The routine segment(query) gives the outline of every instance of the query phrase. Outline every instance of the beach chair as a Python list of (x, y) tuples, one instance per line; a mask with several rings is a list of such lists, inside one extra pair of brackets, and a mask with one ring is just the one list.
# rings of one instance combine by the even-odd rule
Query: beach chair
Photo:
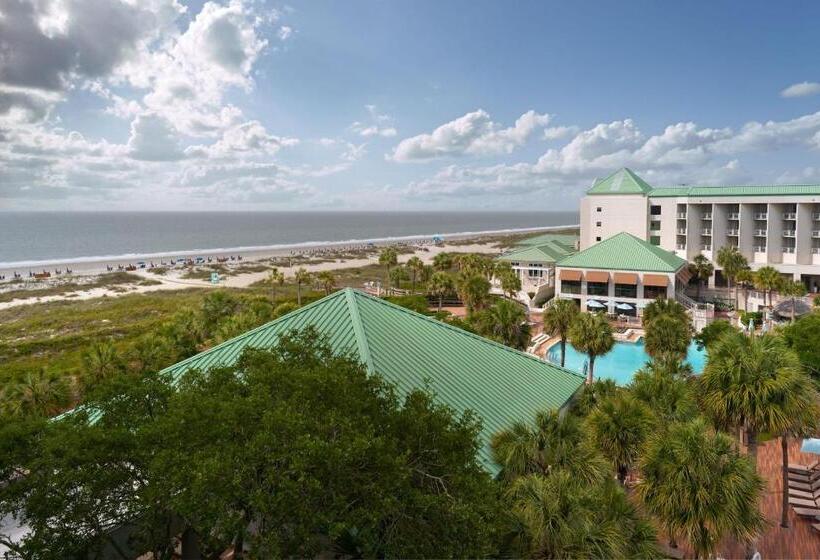
[(793, 507), (794, 512), (799, 516), (808, 517), (820, 518), (820, 509), (817, 508)]
[(804, 507), (813, 508), (817, 508), (818, 506), (815, 500), (811, 499), (796, 498), (791, 496), (790, 495), (788, 500), (790, 505)]
[(788, 496), (793, 496), (799, 498), (814, 500), (816, 501), (820, 496), (820, 491), (813, 491), (815, 492), (801, 490), (793, 488), (789, 488)]
[(792, 480), (791, 477), (788, 481), (789, 488), (793, 488), (799, 490), (810, 492), (814, 492), (820, 490), (820, 480), (813, 483), (809, 483), (800, 481)]

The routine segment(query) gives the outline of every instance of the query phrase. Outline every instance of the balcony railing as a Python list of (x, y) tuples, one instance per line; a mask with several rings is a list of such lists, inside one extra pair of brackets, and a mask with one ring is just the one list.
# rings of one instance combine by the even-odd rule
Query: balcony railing
[(704, 228), (700, 230), (700, 232), (702, 235), (711, 236), (711, 228)]
[(813, 247), (812, 250), (812, 254), (820, 254), (820, 247)]
[[(678, 212), (677, 214), (677, 218), (680, 219), (686, 219), (687, 217), (687, 213), (685, 212)], [(819, 217), (818, 219), (820, 219)]]
[(757, 253), (765, 253), (766, 251), (766, 246), (755, 246), (754, 248), (754, 252)]
[(735, 237), (738, 237), (739, 235), (739, 230), (737, 229), (730, 229), (726, 231), (727, 236)]
[(762, 229), (757, 229), (754, 231), (754, 235), (760, 237), (765, 237), (767, 234), (766, 230)]
[(796, 237), (796, 231), (794, 230), (783, 230), (783, 237), (792, 238)]
[(811, 234), (812, 237), (815, 238), (820, 238), (820, 230), (813, 230)]
[(708, 213), (704, 213), (702, 217), (703, 220), (711, 220), (712, 218), (712, 213), (710, 212)]
[(739, 220), (740, 216), (738, 212), (731, 212), (727, 214), (727, 219), (730, 220)]
[(795, 252), (795, 247), (783, 247), (783, 253), (786, 254), (794, 254)]
[(712, 249), (712, 245), (710, 244), (703, 244), (702, 246), (702, 250), (707, 251), (711, 251)]
[(763, 212), (759, 213), (755, 213), (754, 215), (754, 219), (757, 220), (767, 220), (767, 214), (766, 212)]
[(677, 244), (676, 246), (676, 250), (686, 250), (686, 245), (684, 244)]
[(820, 221), (820, 212), (816, 212), (812, 214), (812, 219), (816, 221)]
[(650, 220), (653, 221), (660, 221), (661, 219), (661, 215), (656, 215), (652, 214), (654, 215), (650, 215)]
[(682, 235), (686, 235), (687, 231), (686, 228), (678, 228), (677, 230), (677, 234)]
[(797, 219), (797, 217), (796, 212), (784, 212), (783, 215), (783, 219), (792, 221)]

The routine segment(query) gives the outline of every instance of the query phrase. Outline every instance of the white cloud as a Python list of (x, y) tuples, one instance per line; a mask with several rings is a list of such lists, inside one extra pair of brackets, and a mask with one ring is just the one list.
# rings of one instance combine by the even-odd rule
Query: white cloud
[(135, 159), (147, 161), (172, 161), (182, 159), (185, 155), (180, 148), (175, 132), (170, 124), (164, 117), (154, 114), (144, 114), (136, 117), (131, 124), (131, 132), (127, 144), (129, 156)]
[(223, 136), (216, 142), (210, 145), (196, 145), (186, 148), (185, 153), (190, 156), (197, 157), (208, 157), (212, 158), (227, 157), (239, 154), (252, 155), (272, 155), (276, 153), (283, 147), (295, 146), (299, 143), (298, 139), (281, 137), (268, 134), (263, 125), (257, 121), (250, 121), (232, 127), (224, 131)]
[(503, 129), (491, 120), (489, 115), (485, 110), (479, 109), (440, 126), (431, 133), (423, 134), (402, 140), (396, 147), (389, 159), (399, 162), (421, 161), (446, 157), (456, 157), (465, 155), (510, 154), (515, 148), (523, 145), (537, 129), (544, 129), (552, 118), (547, 114), (538, 114), (531, 110), (520, 116), (512, 127)]
[(286, 41), (291, 37), (293, 33), (293, 29), (288, 26), (282, 26), (277, 30), (277, 35), (281, 41)]
[(812, 96), (820, 94), (820, 83), (804, 81), (804, 82), (794, 84), (786, 88), (781, 91), (781, 96), (786, 98)]
[(363, 137), (393, 137), (397, 135), (397, 130), (392, 126), (393, 118), (386, 114), (379, 113), (375, 104), (364, 105), (369, 114), (369, 122), (365, 123), (357, 121), (352, 124), (350, 128), (353, 132)]
[(576, 126), (558, 126), (556, 127), (549, 127), (544, 129), (543, 134), (543, 138), (546, 140), (561, 140), (576, 135), (580, 130), (580, 128)]

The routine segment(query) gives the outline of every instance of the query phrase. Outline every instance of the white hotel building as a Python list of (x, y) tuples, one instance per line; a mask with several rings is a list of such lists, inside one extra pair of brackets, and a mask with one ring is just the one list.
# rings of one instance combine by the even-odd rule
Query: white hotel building
[(718, 250), (725, 245), (736, 246), (754, 269), (767, 265), (775, 267), (782, 273), (804, 283), (810, 292), (820, 291), (820, 185), (700, 186), (652, 187), (629, 169), (622, 169), (602, 180), (597, 180), (582, 199), (580, 207), (580, 246), (582, 250), (624, 231), (669, 251), (690, 262), (699, 253), (714, 263), (716, 271), (709, 284), (726, 285), (715, 259)]

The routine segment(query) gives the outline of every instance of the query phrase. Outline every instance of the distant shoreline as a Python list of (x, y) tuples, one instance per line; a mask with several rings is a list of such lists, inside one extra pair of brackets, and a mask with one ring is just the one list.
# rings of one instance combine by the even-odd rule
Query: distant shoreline
[(63, 268), (70, 267), (73, 273), (87, 274), (106, 271), (108, 266), (115, 267), (153, 259), (169, 259), (180, 258), (241, 256), (250, 260), (296, 254), (303, 252), (372, 244), (381, 246), (406, 243), (431, 242), (434, 236), (453, 241), (493, 235), (512, 235), (553, 231), (578, 228), (579, 224), (566, 224), (564, 225), (472, 231), (440, 234), (436, 233), (336, 241), (315, 241), (257, 246), (169, 251), (100, 256), (88, 256), (26, 261), (0, 262), (0, 275), (5, 275), (7, 282), (15, 271), (27, 277), (29, 271), (36, 272), (44, 269)]

